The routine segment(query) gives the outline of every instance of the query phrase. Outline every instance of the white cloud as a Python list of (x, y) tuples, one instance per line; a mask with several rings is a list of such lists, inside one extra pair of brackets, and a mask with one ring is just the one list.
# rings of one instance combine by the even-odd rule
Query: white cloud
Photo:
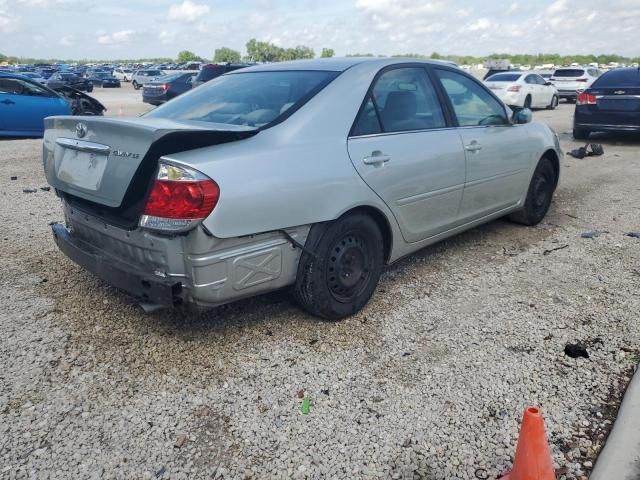
[(66, 35), (62, 37), (61, 37), (59, 41), (60, 46), (70, 47), (74, 45), (73, 39), (73, 35)]
[(488, 18), (484, 17), (482, 17), (467, 26), (466, 29), (467, 30), (471, 32), (478, 31), (482, 31), (490, 29), (492, 27), (492, 23)]
[(199, 19), (203, 16), (209, 13), (210, 9), (208, 5), (195, 3), (189, 0), (184, 0), (183, 3), (171, 5), (168, 12), (168, 18), (171, 20), (176, 20), (180, 21), (193, 22)]
[(99, 32), (99, 35), (97, 41), (98, 44), (107, 46), (112, 45), (121, 45), (129, 43), (132, 35), (135, 33), (133, 30), (124, 30), (122, 31), (114, 32), (110, 34), (102, 33)]

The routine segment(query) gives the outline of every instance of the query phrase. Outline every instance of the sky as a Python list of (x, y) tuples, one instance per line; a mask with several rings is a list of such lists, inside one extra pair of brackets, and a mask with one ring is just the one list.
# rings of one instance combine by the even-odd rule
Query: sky
[(333, 48), (338, 56), (350, 53), (399, 54), (403, 53), (477, 55), (493, 53), (613, 53), (628, 56), (640, 56), (640, 0), (284, 0), (0, 0), (0, 53), (25, 57), (91, 59), (175, 57), (180, 50), (190, 50), (205, 58), (211, 58), (216, 47), (225, 46), (244, 52), (245, 42), (251, 38), (272, 42), (284, 48), (307, 44), (319, 54), (323, 47)]

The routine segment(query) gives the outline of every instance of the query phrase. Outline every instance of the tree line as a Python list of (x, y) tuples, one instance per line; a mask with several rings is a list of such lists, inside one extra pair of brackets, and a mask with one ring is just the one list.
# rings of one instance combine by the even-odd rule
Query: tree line
[[(599, 64), (640, 62), (640, 57), (632, 58), (614, 54), (588, 55), (581, 54), (569, 55), (562, 55), (555, 53), (521, 54), (507, 54), (495, 53), (485, 56), (443, 55), (433, 51), (430, 55), (417, 53), (402, 53), (391, 56), (397, 57), (443, 59), (453, 61), (461, 65), (473, 65), (482, 63), (488, 59), (509, 59), (513, 64), (526, 65), (539, 65), (543, 64), (566, 65), (573, 63), (586, 64), (595, 62)], [(240, 51), (224, 46), (214, 49), (212, 62), (275, 62), (291, 60), (316, 58), (316, 52), (310, 47), (303, 45), (285, 48), (266, 41), (259, 41), (254, 38), (245, 43), (246, 54), (242, 55)], [(170, 63), (205, 62), (210, 60), (203, 58), (188, 50), (179, 51), (176, 59), (164, 57), (137, 59), (128, 59), (108, 60), (117, 63)], [(0, 54), (0, 62), (19, 63), (96, 63), (105, 61), (85, 59), (80, 60), (44, 59), (9, 56)], [(328, 58), (335, 55), (334, 49), (324, 47), (320, 53), (320, 57)], [(373, 53), (350, 53), (345, 56), (384, 57)]]

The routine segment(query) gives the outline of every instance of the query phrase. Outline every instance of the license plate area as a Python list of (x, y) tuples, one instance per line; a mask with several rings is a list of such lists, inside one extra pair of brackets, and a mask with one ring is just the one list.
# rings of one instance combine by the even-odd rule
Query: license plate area
[(640, 107), (640, 100), (636, 99), (622, 99), (604, 98), (597, 101), (598, 107), (603, 110), (619, 111), (626, 112), (632, 112), (638, 110)]
[(70, 185), (87, 190), (93, 191), (97, 191), (100, 187), (103, 175), (106, 168), (108, 156), (104, 154), (83, 151), (67, 148), (63, 148), (61, 161), (58, 168), (57, 175), (58, 179)]

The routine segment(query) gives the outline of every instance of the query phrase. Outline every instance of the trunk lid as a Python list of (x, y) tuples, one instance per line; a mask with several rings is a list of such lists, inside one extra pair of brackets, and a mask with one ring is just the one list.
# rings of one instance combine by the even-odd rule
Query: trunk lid
[(43, 147), (43, 162), (47, 182), (65, 196), (84, 201), (87, 206), (105, 207), (113, 214), (127, 210), (135, 216), (136, 212), (131, 212), (146, 196), (160, 157), (164, 155), (247, 138), (256, 134), (258, 129), (251, 127), (195, 122), (181, 122), (158, 118), (125, 118), (60, 116), (45, 118), (45, 131)]

